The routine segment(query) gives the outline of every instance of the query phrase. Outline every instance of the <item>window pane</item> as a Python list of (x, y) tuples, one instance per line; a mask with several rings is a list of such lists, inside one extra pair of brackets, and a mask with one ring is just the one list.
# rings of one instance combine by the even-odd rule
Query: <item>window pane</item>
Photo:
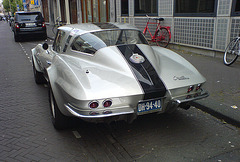
[(53, 50), (59, 53), (61, 52), (62, 45), (63, 39), (64, 35), (65, 37), (65, 32), (64, 32), (60, 30), (59, 29), (57, 35), (53, 44)]
[(88, 34), (84, 34), (78, 37), (73, 41), (72, 46), (71, 46), (73, 50), (82, 52), (86, 53), (93, 54), (97, 51), (96, 46), (99, 48), (97, 49), (101, 48), (96, 45), (98, 41), (99, 40), (95, 40), (99, 38), (95, 37), (91, 34), (87, 33)]
[(100, 10), (101, 22), (107, 22), (107, 15), (106, 11), (107, 7), (106, 8), (108, 1), (104, 0), (100, 0), (99, 3), (100, 1)]
[(98, 5), (98, 0), (93, 0), (93, 22), (99, 22), (99, 16), (98, 7), (99, 3)]
[(124, 14), (128, 14), (128, 0), (121, 0), (121, 13)]
[(176, 13), (212, 13), (214, 12), (215, 0), (193, 0), (195, 1), (191, 0), (176, 0), (176, 10), (175, 8)]
[(135, 14), (157, 14), (157, 0), (135, 0)]
[(63, 52), (66, 52), (67, 48), (72, 37), (70, 34), (67, 39), (64, 47)]
[(41, 14), (42, 13), (36, 13), (38, 12), (34, 13), (19, 13), (18, 16), (18, 20), (21, 21), (30, 21), (43, 20), (43, 18)]
[(236, 3), (235, 12), (239, 12), (240, 10), (240, 0), (236, 0)]
[(92, 5), (91, 1), (87, 1), (87, 18), (88, 22), (92, 22), (92, 9), (91, 11), (92, 7), (91, 9)]

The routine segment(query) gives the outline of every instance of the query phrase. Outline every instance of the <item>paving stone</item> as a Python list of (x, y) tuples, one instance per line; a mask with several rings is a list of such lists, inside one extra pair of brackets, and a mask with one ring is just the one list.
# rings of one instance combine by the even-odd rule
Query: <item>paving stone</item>
[[(32, 65), (20, 46), (21, 42), (19, 43), (14, 42), (13, 35), (8, 25), (8, 24), (0, 22), (0, 43), (1, 47), (0, 60), (0, 89), (1, 87), (0, 96), (0, 154), (0, 161), (68, 161), (76, 157), (87, 160), (87, 152), (73, 140), (74, 138), (70, 130), (65, 133), (56, 131), (52, 125), (48, 100), (48, 90), (42, 85), (36, 85), (33, 76)], [(68, 150), (64, 149), (67, 145)], [(74, 150), (74, 154), (72, 154), (72, 150)]]

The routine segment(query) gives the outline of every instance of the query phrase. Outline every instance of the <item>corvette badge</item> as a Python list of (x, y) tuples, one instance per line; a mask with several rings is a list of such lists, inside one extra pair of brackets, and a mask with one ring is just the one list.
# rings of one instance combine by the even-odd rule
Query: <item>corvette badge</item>
[(177, 81), (175, 80), (187, 80), (191, 78), (189, 78), (184, 76), (180, 76), (180, 77), (175, 76), (174, 75), (173, 80)]
[(135, 53), (130, 57), (130, 61), (133, 63), (139, 64), (144, 62), (145, 61), (144, 57), (136, 53)]

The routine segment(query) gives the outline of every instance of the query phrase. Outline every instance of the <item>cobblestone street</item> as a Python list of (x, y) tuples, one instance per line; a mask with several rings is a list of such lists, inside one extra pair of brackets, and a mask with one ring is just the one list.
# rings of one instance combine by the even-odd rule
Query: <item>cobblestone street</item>
[[(10, 30), (8, 25), (4, 22), (0, 22), (0, 36), (1, 52), (0, 56), (1, 64), (0, 62), (1, 70), (0, 84), (1, 89), (0, 94), (0, 123), (1, 127), (0, 146), (0, 161), (30, 161), (34, 160), (39, 161), (45, 161), (54, 160), (59, 161), (78, 160), (80, 161), (90, 159), (84, 155), (86, 155), (83, 148), (78, 144), (71, 131), (62, 132), (60, 133), (55, 130), (51, 124), (49, 104), (48, 103), (48, 92), (46, 87), (36, 85), (34, 81), (31, 63), (18, 43), (14, 43), (13, 35)], [(70, 144), (71, 149), (67, 149)]]

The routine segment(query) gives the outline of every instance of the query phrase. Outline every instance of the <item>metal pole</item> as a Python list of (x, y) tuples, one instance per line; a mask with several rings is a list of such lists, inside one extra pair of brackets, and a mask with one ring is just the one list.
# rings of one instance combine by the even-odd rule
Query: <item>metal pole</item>
[(69, 4), (69, 0), (65, 0), (65, 4), (66, 18), (66, 23), (69, 24), (70, 24), (70, 17)]
[(62, 21), (62, 15), (61, 17), (62, 13), (61, 15), (61, 9), (60, 0), (58, 0), (56, 1), (57, 7), (57, 17), (60, 17), (60, 21)]

